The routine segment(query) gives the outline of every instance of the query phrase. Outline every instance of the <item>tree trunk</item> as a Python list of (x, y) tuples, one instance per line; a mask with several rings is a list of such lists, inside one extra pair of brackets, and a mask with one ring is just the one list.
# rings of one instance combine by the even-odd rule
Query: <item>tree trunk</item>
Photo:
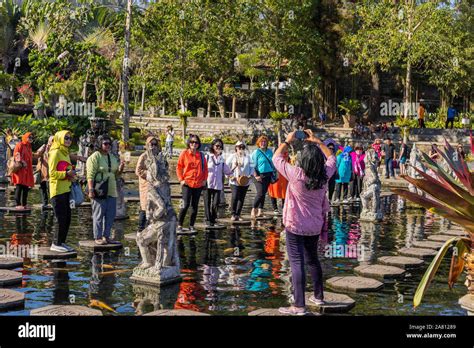
[(380, 76), (377, 68), (375, 68), (371, 73), (371, 82), (370, 101), (369, 116), (369, 120), (374, 121), (380, 113)]
[(232, 98), (232, 109), (231, 116), (232, 118), (236, 118), (236, 103), (237, 99), (234, 95)]
[(263, 118), (263, 107), (264, 107), (263, 103), (263, 99), (260, 95), (259, 99), (258, 110), (258, 118), (261, 119)]
[(210, 118), (211, 116), (211, 102), (208, 98), (207, 103), (207, 115), (206, 117)]
[(221, 77), (218, 82), (217, 85), (218, 98), (217, 103), (219, 111), (221, 118), (225, 118), (226, 111), (225, 108), (224, 88), (224, 79)]
[(129, 139), (129, 123), (130, 119), (129, 100), (129, 63), (130, 41), (131, 22), (132, 10), (132, 0), (127, 0), (127, 9), (125, 29), (125, 46), (123, 64), (123, 102), (124, 108), (123, 121), (123, 125), (122, 140), (127, 143)]
[(407, 64), (406, 72), (406, 76), (404, 92), (404, 107), (403, 116), (405, 119), (408, 118), (409, 114), (411, 99), (411, 85), (412, 69), (410, 61), (408, 61)]
[(140, 109), (143, 113), (144, 110), (145, 100), (145, 93), (146, 85), (144, 84), (142, 84), (142, 88), (141, 101), (141, 105)]

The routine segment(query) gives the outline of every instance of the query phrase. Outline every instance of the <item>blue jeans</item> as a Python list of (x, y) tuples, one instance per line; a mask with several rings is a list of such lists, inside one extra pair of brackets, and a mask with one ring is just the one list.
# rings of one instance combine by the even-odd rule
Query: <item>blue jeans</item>
[(94, 239), (101, 239), (102, 237), (109, 238), (116, 214), (116, 198), (108, 196), (106, 199), (92, 199), (92, 206), (93, 228)]
[(169, 158), (172, 158), (173, 154), (173, 141), (166, 141), (165, 144), (165, 155), (169, 156)]
[(313, 284), (314, 295), (316, 299), (323, 300), (323, 288), (322, 269), (318, 257), (318, 245), (319, 235), (313, 236), (308, 236), (296, 235), (286, 230), (286, 243), (291, 272), (292, 283), (294, 299), (295, 300), (294, 305), (297, 307), (305, 307), (305, 287), (306, 283), (305, 262), (309, 269)]
[[(386, 168), (385, 174), (386, 178), (389, 178), (389, 176), (395, 177), (393, 166), (393, 158), (387, 158), (389, 159), (385, 159), (385, 170)], [(390, 176), (389, 174), (390, 172)]]

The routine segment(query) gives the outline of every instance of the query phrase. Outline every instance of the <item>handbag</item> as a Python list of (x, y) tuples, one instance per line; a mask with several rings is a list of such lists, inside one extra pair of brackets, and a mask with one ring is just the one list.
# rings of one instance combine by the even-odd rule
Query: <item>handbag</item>
[(7, 165), (7, 169), (8, 175), (10, 175), (14, 173), (17, 173), (23, 166), (21, 162), (15, 161), (15, 159), (13, 155), (8, 161)]
[[(94, 190), (95, 198), (99, 199), (103, 199), (107, 198), (108, 194), (108, 186), (109, 180), (108, 176), (104, 181), (104, 176), (102, 172), (98, 173), (97, 173), (94, 179)], [(110, 154), (107, 154), (108, 166), (108, 170), (110, 174), (111, 171), (111, 165)], [(100, 173), (101, 177), (101, 180), (96, 179)]]
[(71, 186), (71, 193), (70, 198), (71, 206), (73, 208), (81, 205), (84, 201), (84, 195), (81, 187), (79, 183), (77, 182), (73, 182)]
[(278, 180), (278, 173), (275, 168), (272, 162), (266, 155), (263, 151), (259, 149), (259, 150), (263, 155), (269, 163), (273, 169), (270, 182), (273, 184), (277, 182)]
[(399, 168), (399, 164), (397, 160), (393, 160), (392, 163), (392, 167), (393, 169), (397, 169)]

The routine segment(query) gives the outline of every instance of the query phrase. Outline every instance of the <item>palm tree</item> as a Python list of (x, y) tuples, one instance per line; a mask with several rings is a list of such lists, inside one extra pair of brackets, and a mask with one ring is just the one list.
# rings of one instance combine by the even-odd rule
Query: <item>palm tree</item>
[(4, 72), (8, 72), (9, 66), (18, 53), (18, 49), (21, 47), (20, 42), (21, 41), (17, 33), (17, 29), (22, 13), (21, 8), (12, 0), (3, 0), (0, 9), (0, 59), (1, 59)]

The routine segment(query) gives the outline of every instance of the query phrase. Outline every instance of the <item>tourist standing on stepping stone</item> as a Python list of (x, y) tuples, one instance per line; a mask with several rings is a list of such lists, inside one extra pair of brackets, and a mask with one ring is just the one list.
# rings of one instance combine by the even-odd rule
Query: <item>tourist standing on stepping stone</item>
[(251, 158), (246, 152), (246, 146), (242, 141), (238, 141), (235, 145), (235, 153), (230, 156), (227, 160), (227, 165), (231, 168), (232, 174), (229, 179), (229, 183), (232, 191), (231, 206), (232, 215), (231, 220), (234, 221), (242, 221), (241, 217), (240, 217), (245, 199), (250, 183), (250, 177), (253, 175), (254, 171)]
[(362, 184), (363, 178), (365, 174), (365, 166), (364, 159), (365, 155), (361, 146), (355, 147), (355, 151), (351, 152), (352, 161), (353, 177), (351, 181), (352, 182), (351, 193), (351, 199), (353, 200), (360, 201), (360, 195), (362, 188)]
[(341, 188), (343, 195), (342, 202), (347, 203), (349, 202), (347, 198), (348, 194), (348, 187), (351, 180), (352, 174), (352, 158), (350, 154), (352, 150), (352, 146), (345, 146), (342, 153), (337, 156), (337, 163), (336, 165), (337, 169), (337, 173), (335, 193), (335, 198), (333, 202), (336, 204), (340, 202), (341, 196)]
[[(99, 149), (96, 151), (87, 159), (86, 166), (89, 197), (91, 199), (92, 205), (93, 231), (96, 245), (115, 244), (119, 243), (110, 238), (111, 231), (116, 214), (116, 204), (117, 196), (116, 177), (122, 174), (124, 168), (125, 162), (121, 162), (111, 153), (112, 141), (108, 135), (102, 135), (98, 137), (98, 143)], [(102, 192), (95, 190), (99, 185), (101, 188)]]
[(263, 211), (266, 195), (275, 169), (272, 163), (273, 151), (268, 148), (269, 142), (268, 138), (265, 136), (260, 136), (257, 140), (256, 144), (258, 148), (253, 152), (251, 157), (255, 172), (254, 175), (255, 179), (256, 195), (253, 203), (253, 207), (251, 213), (251, 218), (262, 217), (263, 215)]
[(382, 143), (380, 138), (376, 138), (371, 146), (375, 151), (379, 159), (379, 163), (381, 161), (382, 155)]
[(72, 136), (71, 132), (66, 130), (55, 133), (52, 144), (48, 154), (48, 170), (50, 198), (58, 223), (58, 227), (55, 231), (51, 248), (52, 251), (61, 252), (69, 252), (75, 250), (65, 244), (67, 237), (71, 221), (71, 211), (70, 202), (71, 182), (76, 180), (76, 173), (73, 168), (70, 156), (69, 149), (72, 143)]
[(204, 191), (204, 202), (206, 221), (206, 225), (211, 227), (217, 225), (218, 209), (219, 207), (221, 194), (224, 188), (224, 182), (223, 184), (224, 175), (228, 176), (232, 175), (232, 171), (226, 163), (222, 154), (224, 147), (223, 141), (220, 139), (214, 139), (211, 144), (209, 153), (206, 157), (208, 170), (207, 185)]
[[(336, 183), (336, 175), (334, 174), (329, 178), (328, 183), (328, 198), (331, 202), (332, 201)], [(337, 144), (334, 140), (330, 139), (325, 139), (324, 143), (331, 151), (334, 156), (336, 154)]]
[(408, 145), (403, 141), (402, 142), (400, 148), (399, 160), (400, 166), (400, 174), (402, 175), (406, 175), (407, 173), (406, 168), (406, 164), (407, 160), (410, 156), (410, 149)]
[(166, 155), (171, 159), (173, 155), (173, 145), (174, 141), (175, 133), (172, 126), (170, 125), (168, 125), (166, 133), (165, 150)]
[(296, 140), (295, 132), (289, 133), (285, 141), (281, 144), (275, 153), (273, 160), (274, 166), (289, 182), (287, 191), (286, 202), (283, 213), (283, 222), (286, 234), (286, 244), (292, 279), (294, 302), (292, 306), (278, 309), (281, 313), (295, 315), (302, 315), (306, 314), (305, 303), (305, 288), (306, 284), (305, 263), (309, 268), (313, 284), (314, 293), (309, 300), (318, 305), (324, 304), (322, 270), (317, 254), (319, 238), (329, 206), (326, 194), (328, 177), (334, 174), (336, 167), (336, 159), (329, 148), (319, 139), (314, 136), (311, 130), (305, 130), (308, 136), (306, 140), (307, 144), (303, 148), (298, 166), (290, 165), (283, 156), (292, 142)]
[(145, 146), (145, 152), (141, 154), (138, 160), (135, 172), (139, 179), (139, 186), (140, 206), (138, 226), (138, 232), (141, 232), (146, 226), (147, 221), (146, 218), (147, 194), (149, 184), (146, 180), (147, 174), (147, 169), (146, 162), (149, 157), (153, 158), (157, 156), (162, 153), (162, 150), (160, 142), (158, 138), (152, 136), (147, 138)]
[(27, 132), (22, 137), (22, 141), (16, 144), (13, 154), (15, 162), (20, 163), (21, 167), (18, 171), (11, 174), (12, 185), (15, 185), (15, 193), (16, 209), (21, 210), (28, 209), (27, 204), (28, 195), (29, 191), (34, 185), (33, 169), (32, 164), (33, 159), (32, 144), (34, 140), (34, 136), (31, 132)]
[(190, 205), (191, 207), (190, 226), (189, 231), (194, 234), (196, 231), (194, 227), (198, 211), (198, 206), (202, 191), (207, 184), (208, 170), (208, 165), (204, 154), (199, 150), (201, 146), (200, 138), (196, 135), (190, 135), (187, 141), (187, 149), (182, 152), (179, 157), (176, 169), (177, 176), (182, 188), (182, 207), (179, 213), (178, 220), (178, 226), (177, 233), (183, 233), (183, 223)]
[[(282, 205), (282, 210), (283, 210), (285, 202), (287, 186), (288, 186), (288, 181), (283, 177), (279, 175), (277, 182), (269, 185), (268, 193), (271, 198), (272, 206), (274, 211), (274, 215), (278, 215), (280, 213), (278, 207), (278, 199), (281, 199)], [(282, 155), (290, 163), (289, 155), (288, 151)]]
[(38, 162), (36, 168), (37, 173), (40, 177), (40, 193), (42, 205), (42, 209), (44, 209), (48, 206), (49, 202), (49, 170), (48, 163), (49, 151), (52, 145), (55, 136), (50, 136), (48, 140), (47, 144), (43, 144), (37, 152), (39, 155)]
[(384, 157), (385, 167), (385, 175), (386, 179), (389, 179), (391, 175), (391, 177), (395, 178), (395, 173), (393, 165), (393, 160), (397, 159), (396, 158), (396, 151), (395, 146), (392, 142), (390, 138), (387, 137), (383, 146), (382, 147), (382, 154), (385, 158)]

